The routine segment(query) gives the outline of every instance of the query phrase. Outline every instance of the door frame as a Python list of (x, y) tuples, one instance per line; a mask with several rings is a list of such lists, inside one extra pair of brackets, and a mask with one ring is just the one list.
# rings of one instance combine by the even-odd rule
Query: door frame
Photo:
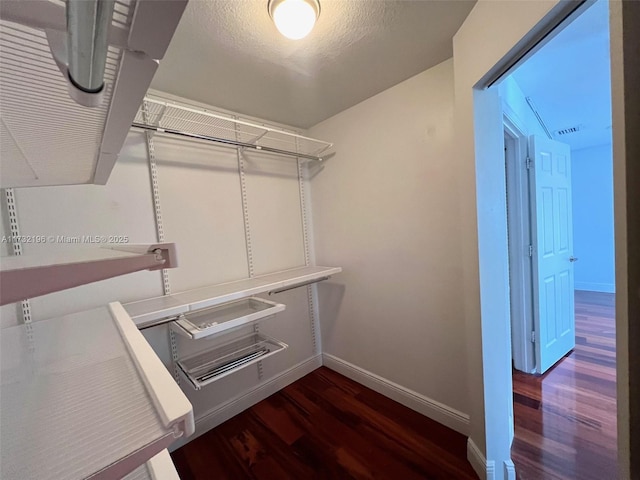
[[(592, 0), (583, 3), (559, 1), (549, 4), (538, 2), (508, 7), (487, 2), (478, 2), (454, 38), (455, 116), (460, 141), (457, 146), (462, 221), (463, 258), (469, 266), (464, 269), (465, 309), (468, 367), (470, 429), (467, 453), (472, 465), (481, 478), (515, 479), (515, 470), (510, 459), (510, 444), (506, 442), (508, 425), (507, 402), (513, 399), (511, 379), (508, 305), (503, 306), (500, 296), (503, 292), (502, 274), (508, 255), (502, 244), (495, 245), (506, 228), (500, 206), (506, 197), (497, 180), (504, 180), (504, 131), (501, 115), (497, 115), (498, 92), (492, 86), (530, 56), (556, 33), (590, 6)], [(640, 16), (640, 2), (609, 2), (610, 22), (615, 220), (617, 305), (616, 312), (618, 454), (621, 478), (631, 478), (640, 472), (640, 450), (640, 434), (632, 435), (634, 425), (640, 425), (639, 403), (640, 369), (632, 367), (640, 357), (640, 339), (640, 322), (629, 321), (640, 309), (636, 288), (640, 280), (640, 262), (631, 253), (634, 239), (640, 238), (640, 224), (631, 212), (640, 202), (639, 189), (630, 188), (640, 183), (635, 153), (640, 151), (640, 141), (635, 133), (640, 102), (633, 102), (640, 94), (639, 90), (632, 88), (640, 73), (632, 48), (640, 34), (640, 30), (632, 28), (634, 20)], [(480, 195), (492, 191), (496, 192), (486, 200)], [(508, 19), (510, 29), (501, 28)]]
[(507, 192), (507, 209), (509, 277), (512, 357), (515, 368), (526, 373), (536, 373), (535, 349), (531, 336), (534, 330), (533, 308), (532, 259), (529, 248), (532, 244), (531, 231), (531, 216), (529, 176), (527, 167), (528, 149), (528, 137), (508, 112), (503, 112), (503, 121), (505, 140), (505, 161)]

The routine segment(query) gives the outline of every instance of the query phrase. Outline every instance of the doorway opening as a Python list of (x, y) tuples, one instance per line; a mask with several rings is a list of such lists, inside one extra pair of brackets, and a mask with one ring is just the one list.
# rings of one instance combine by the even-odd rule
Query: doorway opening
[(517, 471), (524, 478), (617, 478), (614, 231), (613, 214), (613, 173), (609, 52), (608, 1), (598, 0), (497, 86), (503, 106), (512, 355), (515, 435), (511, 454)]

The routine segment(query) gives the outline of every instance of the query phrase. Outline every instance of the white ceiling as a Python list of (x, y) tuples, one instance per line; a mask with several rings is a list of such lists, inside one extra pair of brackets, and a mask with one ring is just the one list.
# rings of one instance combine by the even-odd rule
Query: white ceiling
[(179, 27), (152, 83), (152, 88), (248, 115), (303, 128), (308, 128), (452, 56), (452, 38), (473, 6), (476, 0), (321, 0), (321, 13), (315, 28), (307, 38), (296, 41), (288, 40), (278, 33), (267, 12), (267, 0), (190, 0)]
[(579, 125), (582, 129), (575, 133), (553, 137), (558, 140), (569, 144), (573, 150), (611, 143), (611, 116), (608, 5), (607, 0), (598, 0), (595, 4), (562, 31), (530, 59), (515, 71), (513, 76), (525, 95), (531, 97), (543, 120), (551, 132)]

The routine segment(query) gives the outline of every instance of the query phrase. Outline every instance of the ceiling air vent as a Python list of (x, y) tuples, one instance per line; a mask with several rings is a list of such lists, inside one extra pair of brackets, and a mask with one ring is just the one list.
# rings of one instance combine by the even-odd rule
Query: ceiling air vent
[(557, 137), (575, 133), (582, 130), (585, 127), (582, 125), (576, 125), (578, 126), (569, 127), (562, 129), (554, 131), (554, 136)]

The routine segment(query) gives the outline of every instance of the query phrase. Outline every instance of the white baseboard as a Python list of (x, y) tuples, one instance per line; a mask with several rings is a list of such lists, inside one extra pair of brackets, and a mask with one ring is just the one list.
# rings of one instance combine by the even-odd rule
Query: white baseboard
[(469, 416), (461, 412), (375, 374), (327, 353), (322, 353), (323, 365), (389, 398), (436, 421), (466, 436), (469, 434)]
[(575, 290), (589, 291), (607, 293), (615, 293), (615, 284), (602, 283), (588, 282), (575, 282), (574, 287)]
[(504, 462), (504, 478), (507, 480), (516, 480), (516, 473), (515, 466), (511, 460)]
[[(467, 445), (467, 458), (472, 467), (481, 480), (495, 480), (495, 465), (494, 461), (487, 461), (485, 457), (471, 438), (468, 438)], [(514, 475), (513, 479), (515, 479)], [(514, 474), (515, 476), (515, 469)]]
[(181, 439), (173, 443), (169, 451), (173, 451), (229, 419), (254, 405), (322, 366), (322, 356), (319, 354), (307, 359), (249, 390), (236, 396), (198, 417), (195, 422), (195, 434), (185, 439)]

